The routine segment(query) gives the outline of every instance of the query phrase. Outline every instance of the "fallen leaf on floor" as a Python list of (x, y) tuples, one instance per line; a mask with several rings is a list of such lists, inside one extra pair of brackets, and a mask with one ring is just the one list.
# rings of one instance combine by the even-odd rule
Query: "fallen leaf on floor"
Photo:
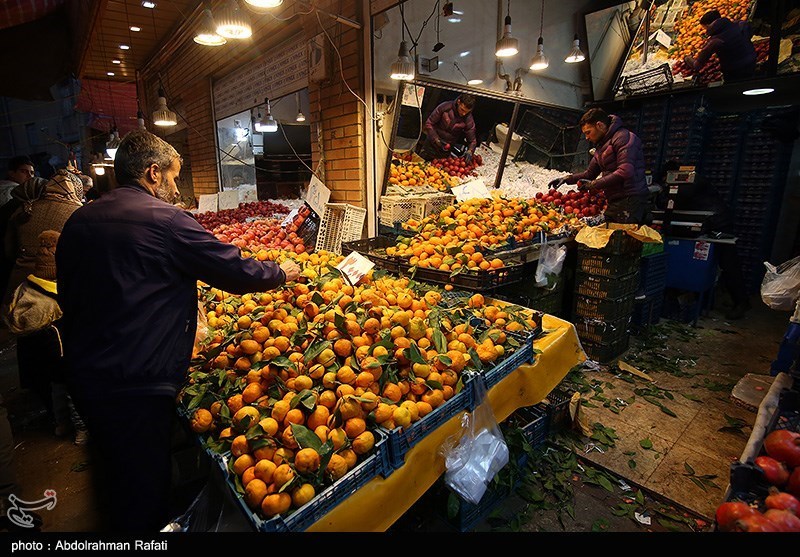
[(617, 366), (620, 370), (625, 371), (639, 377), (649, 381), (653, 381), (652, 377), (636, 368), (628, 364), (622, 360), (617, 361)]
[(84, 461), (73, 464), (70, 469), (70, 470), (74, 472), (81, 472), (85, 470), (89, 467), (89, 462), (85, 461)]

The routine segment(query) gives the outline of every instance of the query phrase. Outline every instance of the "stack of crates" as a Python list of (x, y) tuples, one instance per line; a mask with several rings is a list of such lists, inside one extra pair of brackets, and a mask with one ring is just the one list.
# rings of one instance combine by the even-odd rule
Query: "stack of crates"
[(642, 249), (642, 242), (621, 231), (616, 231), (604, 248), (596, 249), (580, 246), (578, 252), (573, 309), (573, 321), (584, 349), (590, 359), (606, 364), (627, 350), (630, 339), (630, 327), (636, 293), (639, 287), (639, 267)]
[(634, 310), (631, 321), (631, 329), (636, 332), (641, 332), (650, 325), (657, 324), (661, 317), (666, 286), (667, 268), (667, 253), (655, 253), (641, 257), (639, 276), (639, 288), (634, 306)]

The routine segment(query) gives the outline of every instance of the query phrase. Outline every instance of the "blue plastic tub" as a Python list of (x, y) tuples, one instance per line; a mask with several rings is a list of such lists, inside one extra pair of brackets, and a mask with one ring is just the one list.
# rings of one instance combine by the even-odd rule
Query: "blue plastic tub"
[(715, 285), (717, 271), (717, 263), (714, 243), (708, 245), (707, 250), (699, 244), (707, 244), (693, 240), (680, 240), (672, 239), (665, 242), (665, 252), (668, 258), (666, 287), (696, 292), (706, 292)]

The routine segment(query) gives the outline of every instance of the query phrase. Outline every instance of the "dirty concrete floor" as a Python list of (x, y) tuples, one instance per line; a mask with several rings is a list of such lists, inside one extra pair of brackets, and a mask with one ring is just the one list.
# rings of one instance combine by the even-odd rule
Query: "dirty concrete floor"
[[(475, 532), (607, 532), (710, 532), (713, 510), (723, 500), (730, 463), (737, 458), (746, 442), (756, 414), (731, 401), (731, 388), (747, 373), (767, 374), (788, 323), (788, 314), (772, 311), (755, 298), (746, 319), (726, 323), (717, 309), (700, 319), (697, 327), (661, 325), (662, 337), (637, 336), (623, 359), (653, 380), (649, 381), (607, 365), (570, 374), (588, 402), (579, 413), (590, 434), (595, 424), (617, 436), (612, 447), (574, 432), (561, 437), (561, 445), (549, 444), (549, 457), (572, 454), (576, 462), (563, 469), (563, 490), (572, 492), (549, 509), (530, 488), (519, 487), (499, 503), (493, 512), (470, 526)], [(56, 437), (35, 395), (18, 387), (14, 343), (7, 339), (0, 346), (0, 385), (14, 430), (16, 466), (24, 497), (39, 498), (45, 489), (56, 489), (59, 503), (52, 511), (42, 511), (45, 532), (95, 532), (100, 512), (92, 502), (91, 463), (86, 447), (74, 446), (71, 437)], [(446, 515), (446, 498), (437, 487), (411, 508), (389, 532), (453, 532), (459, 530)], [(175, 516), (184, 511), (204, 482), (205, 469), (188, 437), (176, 431), (175, 481), (180, 485), (174, 499)], [(528, 474), (539, 465), (529, 458)], [(667, 407), (674, 416), (666, 413), (652, 401)], [(602, 450), (585, 450), (591, 442)]]

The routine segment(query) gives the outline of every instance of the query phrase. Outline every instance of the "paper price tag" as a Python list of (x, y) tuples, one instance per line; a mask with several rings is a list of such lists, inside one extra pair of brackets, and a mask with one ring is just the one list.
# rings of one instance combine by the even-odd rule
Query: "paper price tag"
[(324, 215), (324, 209), (330, 198), (331, 192), (316, 176), (312, 176), (306, 193), (305, 200), (312, 209), (321, 217)]
[(256, 188), (250, 188), (242, 190), (240, 200), (241, 203), (247, 203), (254, 202), (258, 201), (257, 192)]
[(344, 275), (351, 285), (355, 285), (374, 267), (374, 263), (357, 252), (352, 252), (335, 267)]
[(709, 259), (711, 243), (702, 241), (696, 241), (694, 248), (693, 259), (698, 260), (706, 261)]
[(235, 190), (223, 191), (218, 194), (218, 210), (234, 209), (238, 207), (239, 203), (239, 192)]
[(218, 212), (218, 194), (205, 194), (199, 196), (198, 203), (198, 213), (211, 212)]
[(485, 184), (481, 179), (475, 179), (458, 186), (451, 188), (452, 193), (456, 196), (456, 200), (460, 202), (475, 198), (492, 198), (492, 196)]
[(299, 212), (299, 208), (295, 208), (289, 213), (281, 223), (281, 227), (284, 227), (292, 222), (294, 218), (298, 213)]

